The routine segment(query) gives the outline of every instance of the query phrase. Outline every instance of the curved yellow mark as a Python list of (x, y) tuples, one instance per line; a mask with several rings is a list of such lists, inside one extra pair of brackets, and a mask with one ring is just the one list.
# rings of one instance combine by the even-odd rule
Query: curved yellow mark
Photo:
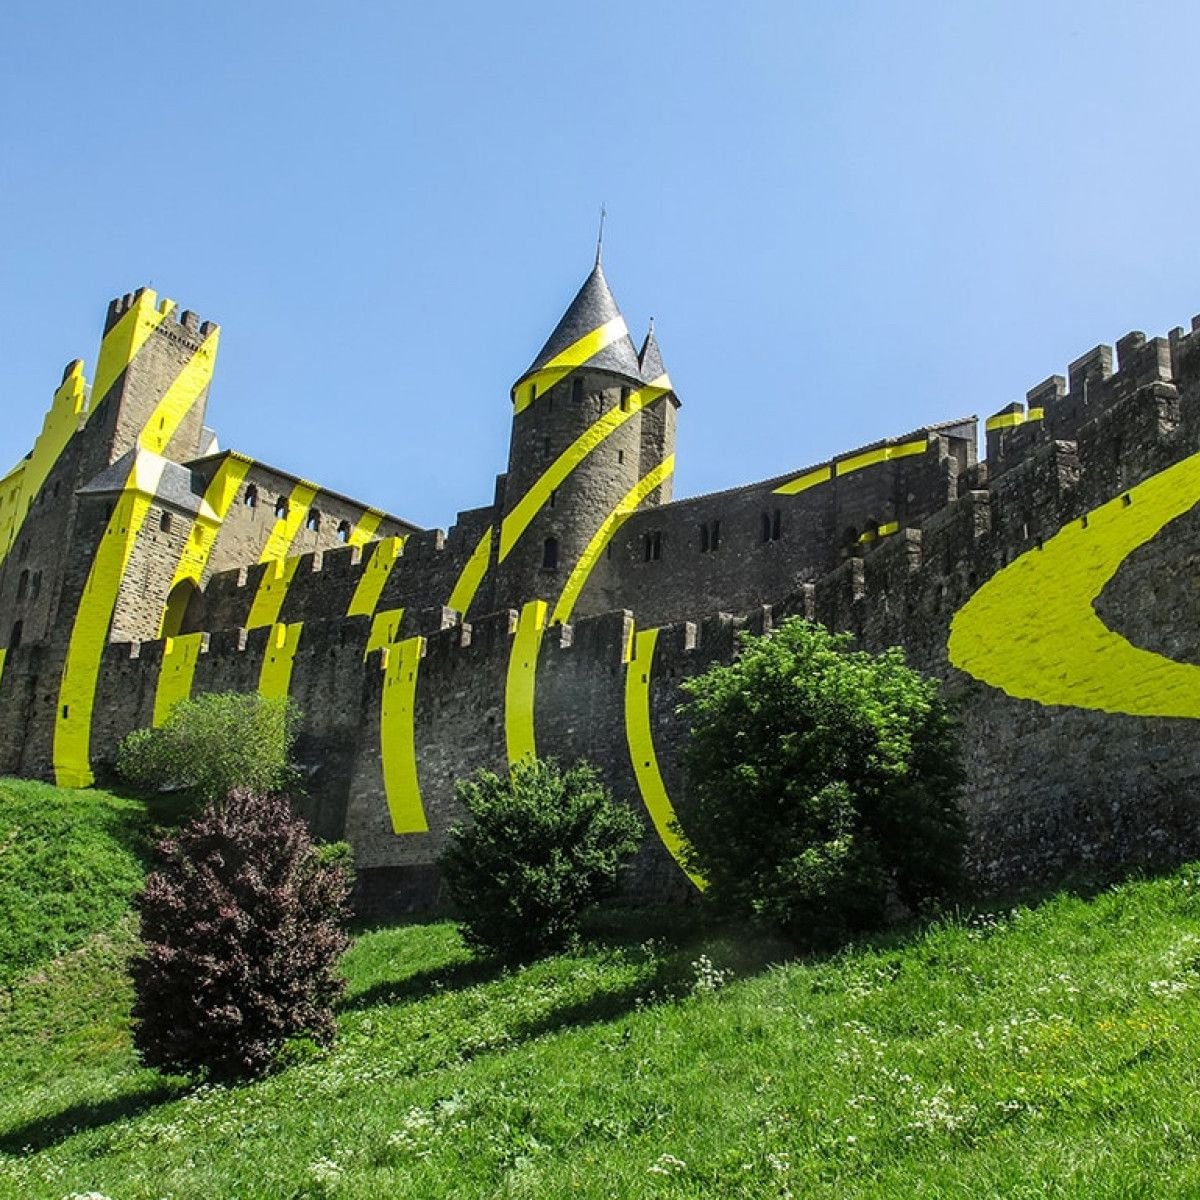
[(774, 494), (794, 495), (808, 490), (813, 487), (829, 482), (832, 478), (832, 467), (827, 465), (807, 472), (774, 489)]
[(362, 546), (367, 544), (373, 537), (383, 519), (384, 514), (376, 510), (368, 510), (356, 524), (352, 530), (346, 544), (353, 546)]
[(652, 492), (670, 477), (674, 470), (675, 456), (670, 455), (644, 476), (616, 505), (590, 540), (568, 577), (550, 620), (551, 624), (566, 623), (591, 572), (607, 544), (620, 527)]
[(536, 757), (535, 726), (535, 693), (538, 656), (546, 621), (547, 603), (542, 600), (533, 600), (523, 605), (512, 644), (506, 682), (505, 703), (505, 729), (507, 758), (511, 766), (523, 760)]
[(370, 616), (374, 614), (385, 586), (402, 552), (405, 538), (397, 536), (379, 540), (364, 569), (347, 610), (347, 616)]
[(380, 722), (381, 755), (386, 798), (393, 829), (396, 834), (429, 832), (421, 798), (415, 748), (415, 695), (419, 661), (424, 651), (424, 637), (412, 637), (384, 650), (384, 677)]
[(971, 597), (952, 619), (948, 644), (949, 661), (975, 678), (1020, 699), (1137, 716), (1200, 718), (1200, 667), (1174, 661), (1135, 646), (1102, 623), (1092, 604), (1128, 555), (1200, 500), (1200, 453), (1174, 465), (1060, 530), (1038, 550), (1031, 550), (998, 572)]
[[(95, 780), (90, 767), (90, 736), (93, 705), (103, 653), (117, 598), (137, 537), (149, 511), (152, 495), (126, 488), (117, 501), (91, 566), (70, 636), (58, 698), (53, 753), (56, 782), (63, 787), (87, 787)], [(161, 474), (162, 459), (156, 461)]]
[(830, 481), (836, 477), (842, 477), (878, 464), (921, 454), (935, 444), (926, 437), (903, 443), (893, 443), (862, 452), (806, 472), (773, 489), (773, 494), (794, 495)]
[(486, 574), (490, 556), (493, 529), (490, 525), (485, 531), (459, 576), (446, 605), (465, 616)]
[(628, 331), (623, 318), (618, 316), (585, 335), (559, 353), (536, 371), (520, 380), (514, 389), (514, 415), (523, 411), (532, 404), (537, 395), (542, 394), (572, 371), (583, 365), (602, 350), (627, 335)]
[(195, 671), (204, 638), (203, 632), (166, 638), (156, 688), (152, 724), (156, 728), (164, 723), (177, 703), (190, 697)]
[(395, 643), (398, 639), (399, 632), (405, 608), (396, 608), (375, 613), (364, 654), (364, 658), (373, 651), (383, 649)]
[(285, 599), (299, 567), (303, 556), (296, 556), (291, 558), (271, 560), (267, 562), (244, 626), (250, 629), (276, 624)]
[(303, 621), (291, 624), (277, 624), (272, 626), (260, 672), (258, 691), (261, 696), (268, 699), (286, 698), (289, 694), (293, 666), (303, 627)]
[(0, 686), (2, 684), (8, 649), (5, 647), (0, 647)]
[(137, 446), (160, 455), (168, 445), (184, 419), (199, 400), (211, 381), (219, 342), (220, 332), (219, 327), (213, 329), (184, 365), (155, 407), (148, 421), (139, 434)]
[(94, 401), (91, 407), (93, 412), (104, 402), (113, 386), (147, 341), (177, 306), (175, 302), (165, 298), (159, 303), (155, 292), (145, 288), (134, 300), (130, 307), (103, 337), (97, 361), (93, 390)]
[(294, 487), (288, 499), (286, 516), (277, 517), (258, 562), (267, 562), (284, 558), (307, 515), (308, 510), (319, 489), (317, 485), (301, 480)]
[(617, 404), (601, 416), (570, 445), (525, 493), (502, 522), (498, 555), (502, 563), (532, 520), (549, 499), (552, 492), (562, 484), (576, 467), (607, 438), (643, 408), (669, 393), (669, 386), (662, 386), (662, 378), (631, 393), (624, 408)]
[(676, 827), (676, 814), (665, 788), (655, 752), (650, 711), (649, 682), (659, 629), (640, 630), (635, 634), (632, 658), (627, 665), (625, 696), (625, 728), (630, 757), (641, 797), (664, 846), (699, 891), (707, 888), (707, 881), (687, 865), (684, 853), (684, 843)]

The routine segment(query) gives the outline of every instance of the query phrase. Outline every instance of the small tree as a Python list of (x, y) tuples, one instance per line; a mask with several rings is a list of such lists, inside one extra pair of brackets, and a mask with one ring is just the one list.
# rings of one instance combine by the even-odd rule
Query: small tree
[(335, 1032), (331, 1005), (344, 986), (335, 966), (348, 941), (343, 929), (349, 885), (345, 868), (326, 860), (284, 797), (235, 790), (225, 799), (211, 803), (175, 837), (160, 843), (163, 866), (149, 876), (139, 902), (143, 948), (133, 963), (135, 1045), (144, 1064), (168, 1071), (224, 1079), (255, 1076), (271, 1070), (285, 1041), (300, 1034), (326, 1045)]
[(959, 879), (965, 828), (956, 797), (962, 774), (953, 725), (935, 682), (907, 668), (898, 648), (878, 655), (852, 651), (850, 635), (834, 635), (819, 625), (792, 618), (766, 637), (743, 636), (739, 653), (731, 665), (717, 665), (684, 684), (692, 733), (685, 754), (689, 785), (680, 815), (693, 866), (707, 877), (711, 899), (729, 912), (780, 926), (801, 943), (826, 944), (854, 931), (880, 926), (894, 899), (911, 908), (950, 889)]
[(134, 786), (154, 791), (174, 787), (186, 789), (202, 802), (219, 799), (236, 787), (263, 792), (285, 790), (293, 781), (290, 753), (299, 719), (298, 709), (286, 698), (265, 698), (257, 694), (212, 693), (178, 701), (160, 728), (137, 730), (129, 734), (118, 748), (116, 766), (119, 774)]
[(640, 820), (627, 806), (615, 803), (593, 767), (581, 762), (563, 774), (555, 762), (533, 760), (514, 765), (507, 780), (483, 769), (456, 786), (456, 796), (472, 820), (452, 826), (440, 863), (461, 918), (461, 933), (475, 951), (507, 958), (522, 958), (563, 948), (577, 932), (583, 910), (616, 890), (620, 867), (636, 852), (643, 832)]

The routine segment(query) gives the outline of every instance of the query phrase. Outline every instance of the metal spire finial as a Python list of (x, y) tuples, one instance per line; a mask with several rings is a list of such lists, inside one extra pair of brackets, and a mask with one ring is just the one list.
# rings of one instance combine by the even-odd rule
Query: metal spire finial
[(600, 211), (599, 227), (595, 263), (598, 268), (601, 265), (604, 229), (606, 214), (606, 209), (604, 204), (602, 203)]

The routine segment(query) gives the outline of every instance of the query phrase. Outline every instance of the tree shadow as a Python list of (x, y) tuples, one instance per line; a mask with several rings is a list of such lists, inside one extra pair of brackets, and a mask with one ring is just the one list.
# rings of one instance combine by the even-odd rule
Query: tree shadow
[(192, 1088), (189, 1084), (161, 1081), (150, 1085), (133, 1094), (97, 1101), (79, 1103), (51, 1116), (37, 1118), (0, 1134), (0, 1153), (15, 1156), (43, 1151), (72, 1137), (140, 1114), (180, 1097)]
[(513, 968), (497, 960), (472, 958), (468, 960), (411, 974), (400, 979), (381, 981), (341, 1001), (337, 1007), (340, 1012), (360, 1011), (375, 1007), (418, 1001), (441, 992), (462, 990), (494, 980)]

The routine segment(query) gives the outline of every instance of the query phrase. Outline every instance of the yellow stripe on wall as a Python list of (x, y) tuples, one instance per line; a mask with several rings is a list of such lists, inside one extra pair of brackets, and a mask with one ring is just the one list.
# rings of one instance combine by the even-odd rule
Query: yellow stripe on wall
[(675, 827), (676, 815), (666, 790), (655, 752), (650, 710), (649, 682), (659, 629), (649, 629), (636, 632), (632, 657), (627, 667), (625, 697), (625, 728), (630, 757), (641, 797), (663, 845), (697, 888), (703, 891), (707, 885), (704, 878), (689, 868), (685, 860), (683, 840)]
[(572, 371), (583, 365), (602, 350), (627, 335), (628, 331), (623, 318), (618, 316), (585, 335), (566, 348), (532, 374), (521, 381), (515, 390), (514, 403), (514, 416), (528, 408), (535, 398), (534, 389), (536, 385), (536, 395), (542, 395)]
[(284, 558), (301, 526), (305, 521), (309, 508), (319, 489), (317, 485), (302, 481), (296, 484), (289, 496), (286, 516), (277, 518), (259, 559), (260, 563)]
[(92, 563), (71, 632), (58, 698), (53, 753), (56, 782), (63, 787), (86, 787), (95, 781), (90, 766), (90, 733), (95, 694), (103, 653), (121, 585), (139, 532), (148, 514), (152, 498), (138, 491), (125, 490), (118, 500)]
[(274, 560), (267, 562), (246, 620), (246, 628), (251, 629), (276, 624), (288, 591), (297, 572), (303, 556), (297, 556), (283, 560)]
[(424, 650), (425, 638), (413, 636), (386, 650), (380, 720), (381, 753), (385, 792), (393, 830), (397, 834), (429, 832), (421, 797), (415, 748), (415, 700), (418, 665)]
[(385, 586), (402, 551), (405, 538), (396, 536), (383, 539), (379, 541), (364, 568), (347, 611), (348, 616), (369, 616), (374, 614)]
[(525, 603), (521, 611), (510, 654), (505, 693), (505, 731), (508, 762), (512, 766), (523, 760), (536, 757), (535, 726), (535, 693), (538, 656), (546, 621), (547, 603), (541, 599)]
[(272, 626), (260, 671), (258, 693), (266, 699), (283, 699), (289, 695), (293, 666), (303, 627), (303, 621), (290, 624), (276, 624)]
[(6, 647), (0, 647), (0, 685), (2, 685), (4, 672), (8, 650)]
[(995, 574), (953, 616), (947, 648), (951, 663), (973, 677), (1016, 698), (1040, 703), (1138, 716), (1200, 718), (1200, 666), (1173, 660), (1134, 645), (1104, 624), (1093, 604), (1128, 556), (1200, 501), (1200, 454), (1194, 454), (1062, 528), (1039, 549), (1031, 549)]
[(163, 724), (177, 703), (190, 697), (196, 668), (205, 635), (201, 632), (166, 638), (156, 688), (152, 724), (156, 728)]
[(139, 433), (138, 446), (160, 455), (167, 446), (187, 415), (199, 400), (211, 382), (220, 333), (219, 327), (215, 327), (188, 360), (155, 407), (148, 422)]
[(551, 617), (551, 624), (566, 623), (596, 563), (614, 534), (654, 490), (673, 474), (675, 459), (671, 454), (638, 482), (617, 504), (590, 540), (570, 574)]
[(500, 534), (499, 561), (503, 562), (540, 509), (547, 503), (552, 492), (560, 486), (577, 466), (609, 436), (645, 407), (669, 393), (669, 389), (656, 382), (630, 393), (625, 410), (617, 404), (605, 413), (577, 438), (536, 481), (503, 520)]
[(356, 524), (350, 534), (347, 544), (351, 546), (364, 546), (371, 540), (383, 519), (384, 513), (369, 509)]
[(858, 454), (834, 463), (836, 477), (841, 477), (880, 463), (904, 458), (924, 453), (932, 443), (925, 438), (904, 443), (885, 446)]
[(397, 642), (405, 608), (397, 608), (379, 612), (374, 615), (364, 657), (374, 651), (383, 649)]
[(453, 589), (447, 605), (465, 617), (478, 589), (486, 575), (490, 554), (493, 529), (489, 526), (483, 534), (458, 579)]
[(832, 477), (832, 468), (827, 465), (803, 474), (774, 489), (774, 494), (793, 495), (798, 494), (818, 485), (829, 482)]

